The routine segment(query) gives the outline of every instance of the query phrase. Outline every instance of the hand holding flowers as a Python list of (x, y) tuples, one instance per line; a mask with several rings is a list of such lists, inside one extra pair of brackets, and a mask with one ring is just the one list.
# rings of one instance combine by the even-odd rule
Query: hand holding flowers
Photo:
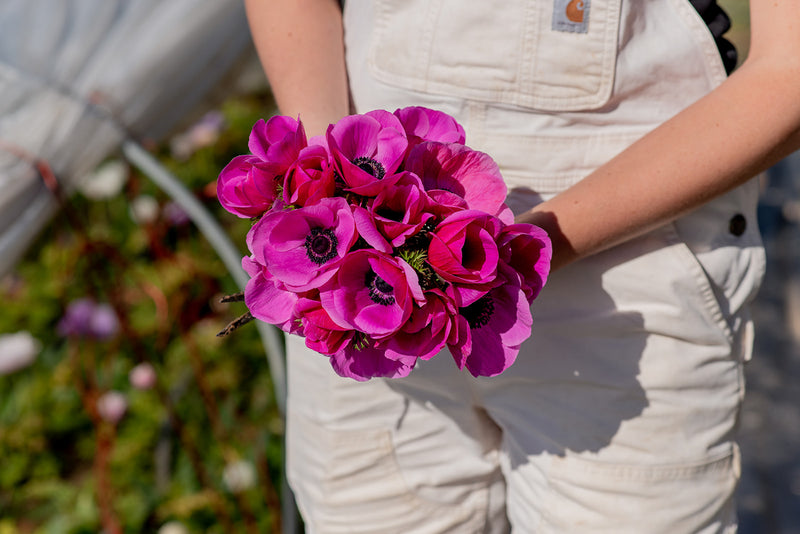
[(307, 139), (301, 122), (281, 115), (255, 124), (248, 143), (251, 154), (237, 156), (221, 171), (216, 189), (223, 208), (242, 218), (258, 218), (246, 238), (250, 256), (243, 258), (243, 267), (251, 277), (243, 296), (252, 316), (304, 337), (308, 347), (329, 357), (336, 373), (359, 380), (406, 376), (420, 359), (429, 359), (447, 346), (460, 369), (465, 367), (475, 376), (496, 376), (512, 364), (522, 343), (531, 335), (532, 319), (530, 305), (546, 282), (552, 250), (548, 236), (539, 226), (516, 223), (504, 202), (507, 190), (497, 165), (488, 155), (466, 147), (464, 129), (448, 114), (420, 107), (410, 107), (391, 112), (381, 110), (345, 117), (329, 127), (325, 136)]

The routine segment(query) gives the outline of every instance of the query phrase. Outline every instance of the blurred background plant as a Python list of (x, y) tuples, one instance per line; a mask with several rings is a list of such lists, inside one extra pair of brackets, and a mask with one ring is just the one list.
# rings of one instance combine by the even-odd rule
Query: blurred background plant
[[(223, 339), (215, 336), (227, 323), (245, 311), (242, 304), (219, 304), (220, 296), (238, 291), (224, 265), (179, 207), (122, 159), (111, 159), (81, 181), (77, 190), (12, 274), (0, 280), (0, 526), (0, 533), (247, 532), (279, 532), (283, 429), (261, 340), (252, 324)], [(215, 180), (219, 171), (234, 155), (245, 152), (251, 124), (275, 110), (268, 91), (231, 99), (153, 151), (223, 225), (240, 248), (250, 223), (223, 212), (215, 198)]]

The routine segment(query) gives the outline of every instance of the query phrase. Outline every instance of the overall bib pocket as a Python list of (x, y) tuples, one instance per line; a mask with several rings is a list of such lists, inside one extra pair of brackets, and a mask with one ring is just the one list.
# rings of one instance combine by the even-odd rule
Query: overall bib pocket
[(573, 111), (597, 109), (609, 101), (614, 81), (621, 0), (555, 0), (548, 2), (533, 0), (486, 0), (467, 9), (460, 0), (378, 0), (375, 4), (375, 25), (368, 55), (368, 68), (377, 79), (389, 85), (405, 89), (515, 106), (542, 111)]

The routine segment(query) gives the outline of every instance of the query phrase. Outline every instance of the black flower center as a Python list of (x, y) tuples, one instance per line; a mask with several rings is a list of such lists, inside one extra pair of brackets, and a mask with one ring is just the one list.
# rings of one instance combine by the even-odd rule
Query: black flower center
[(381, 163), (369, 157), (360, 157), (353, 160), (353, 164), (378, 179), (382, 179), (385, 175), (386, 171)]
[(308, 258), (317, 265), (321, 265), (336, 257), (338, 241), (332, 229), (326, 229), (319, 227), (310, 228), (310, 233), (306, 236), (304, 245), (307, 251)]
[(460, 313), (467, 321), (471, 328), (476, 329), (486, 325), (490, 320), (494, 312), (494, 306), (492, 298), (486, 295), (476, 301), (468, 306), (460, 308)]
[(391, 220), (397, 222), (401, 222), (405, 216), (405, 212), (398, 210), (393, 210), (392, 208), (384, 206), (376, 210), (376, 214), (385, 219)]
[(369, 295), (373, 302), (386, 306), (391, 305), (395, 303), (395, 299), (393, 295), (393, 287), (370, 269), (365, 276), (365, 285), (368, 289)]

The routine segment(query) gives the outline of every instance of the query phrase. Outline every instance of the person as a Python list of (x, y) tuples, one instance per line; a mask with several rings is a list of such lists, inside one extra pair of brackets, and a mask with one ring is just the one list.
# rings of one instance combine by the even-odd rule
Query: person
[(359, 383), (336, 376), (325, 358), (304, 351), (302, 339), (288, 338), (287, 470), (309, 532), (522, 532), (707, 533), (736, 531), (734, 493), (739, 475), (736, 424), (743, 393), (743, 365), (750, 353), (752, 326), (747, 310), (765, 268), (756, 220), (757, 174), (800, 146), (800, 3), (778, 0), (751, 0), (751, 44), (747, 60), (728, 77), (711, 29), (688, 0), (528, 0), (464, 2), (441, 0), (347, 0), (342, 8), (335, 0), (246, 0), (253, 36), (281, 113), (300, 117), (310, 134), (323, 134), (327, 125), (350, 113), (417, 105), (448, 112), (466, 128), (467, 144), (490, 155), (499, 163), (509, 189), (508, 202), (519, 220), (546, 228), (553, 242), (553, 273), (533, 306), (534, 328), (513, 366), (496, 378), (473, 378), (442, 356), (421, 364), (406, 378)]

